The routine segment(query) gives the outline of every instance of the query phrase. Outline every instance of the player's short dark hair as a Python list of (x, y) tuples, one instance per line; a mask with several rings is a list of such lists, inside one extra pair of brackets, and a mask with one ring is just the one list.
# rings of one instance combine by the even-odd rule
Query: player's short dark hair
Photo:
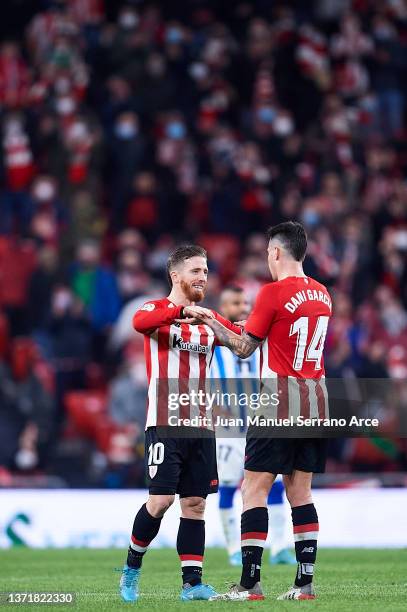
[(240, 294), (244, 292), (243, 288), (237, 285), (230, 283), (223, 287), (221, 291), (221, 295), (228, 291), (235, 293), (239, 293)]
[(290, 221), (281, 223), (275, 226), (270, 227), (267, 232), (267, 237), (271, 240), (276, 237), (281, 241), (284, 247), (292, 256), (297, 261), (303, 261), (307, 248), (307, 237), (304, 226), (298, 222)]
[(237, 285), (233, 284), (227, 284), (222, 290), (222, 292), (227, 291), (231, 291), (237, 293), (241, 293), (244, 291), (243, 288)]
[(202, 247), (197, 245), (181, 245), (172, 251), (169, 256), (167, 262), (167, 277), (170, 287), (172, 287), (172, 281), (170, 273), (176, 266), (185, 261), (193, 257), (198, 256), (202, 257), (207, 258), (207, 254), (206, 250)]

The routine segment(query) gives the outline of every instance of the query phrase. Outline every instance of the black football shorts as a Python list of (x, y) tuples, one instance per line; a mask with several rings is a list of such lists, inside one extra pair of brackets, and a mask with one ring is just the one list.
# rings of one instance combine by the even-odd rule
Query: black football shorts
[(322, 473), (325, 471), (326, 458), (327, 454), (327, 440), (318, 438), (278, 438), (256, 437), (255, 429), (249, 428), (246, 441), (245, 460), (245, 469), (256, 472), (267, 472), (275, 474), (290, 474), (295, 470), (300, 470), (305, 472)]
[(218, 481), (215, 437), (212, 433), (192, 439), (190, 427), (185, 437), (172, 438), (161, 434), (160, 428), (150, 427), (145, 431), (145, 457), (146, 479), (150, 494), (154, 495), (165, 494), (178, 494), (182, 497), (205, 497), (209, 494), (218, 492)]

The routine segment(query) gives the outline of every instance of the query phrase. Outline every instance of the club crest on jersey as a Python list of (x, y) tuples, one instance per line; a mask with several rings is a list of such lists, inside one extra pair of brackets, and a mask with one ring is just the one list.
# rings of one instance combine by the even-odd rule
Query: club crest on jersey
[(204, 354), (208, 354), (210, 351), (210, 347), (206, 345), (188, 342), (184, 341), (181, 336), (174, 335), (173, 337), (172, 348), (179, 348), (177, 349), (182, 350)]
[(149, 465), (149, 475), (152, 480), (156, 475), (158, 470), (158, 467), (155, 465), (151, 465), (150, 467)]
[(151, 303), (145, 303), (141, 309), (143, 311), (147, 311), (149, 312), (154, 310), (155, 308), (155, 304)]

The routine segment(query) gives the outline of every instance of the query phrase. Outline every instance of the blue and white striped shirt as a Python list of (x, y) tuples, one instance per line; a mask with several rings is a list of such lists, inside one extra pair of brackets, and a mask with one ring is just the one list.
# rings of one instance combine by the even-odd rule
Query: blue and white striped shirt
[[(239, 398), (244, 394), (249, 397), (252, 394), (258, 394), (260, 385), (259, 377), (260, 367), (260, 353), (257, 349), (248, 359), (242, 359), (235, 355), (228, 347), (216, 346), (214, 352), (210, 374), (213, 380), (212, 391), (218, 391), (224, 394), (230, 394), (235, 393)], [(243, 401), (238, 405), (229, 407), (232, 417), (241, 418), (246, 422), (246, 407)], [(226, 405), (222, 407), (226, 410)]]

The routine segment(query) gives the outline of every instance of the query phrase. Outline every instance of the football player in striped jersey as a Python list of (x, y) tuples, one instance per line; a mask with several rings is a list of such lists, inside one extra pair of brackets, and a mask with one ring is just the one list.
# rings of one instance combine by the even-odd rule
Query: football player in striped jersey
[[(180, 496), (181, 516), (177, 539), (177, 548), (182, 570), (181, 601), (207, 600), (216, 594), (212, 586), (202, 583), (202, 570), (205, 541), (204, 513), (206, 496), (218, 490), (215, 437), (213, 430), (189, 426), (188, 422), (206, 412), (207, 405), (192, 402), (193, 395), (206, 390), (213, 350), (218, 342), (213, 331), (206, 324), (199, 324), (187, 310), (205, 297), (208, 272), (206, 251), (200, 246), (188, 245), (179, 247), (170, 255), (167, 264), (168, 279), (171, 289), (168, 297), (147, 302), (134, 315), (133, 324), (136, 331), (143, 333), (148, 384), (148, 394), (145, 439), (146, 475), (150, 495), (135, 517), (126, 562), (123, 569), (120, 584), (120, 593), (124, 601), (137, 601), (139, 594), (139, 581), (143, 557), (159, 530), (162, 517), (173, 502), (176, 494)], [(241, 329), (214, 312), (214, 317), (229, 329), (240, 335)], [(179, 415), (180, 427), (171, 428), (171, 418)], [(176, 398), (191, 397), (189, 404), (181, 406)]]

